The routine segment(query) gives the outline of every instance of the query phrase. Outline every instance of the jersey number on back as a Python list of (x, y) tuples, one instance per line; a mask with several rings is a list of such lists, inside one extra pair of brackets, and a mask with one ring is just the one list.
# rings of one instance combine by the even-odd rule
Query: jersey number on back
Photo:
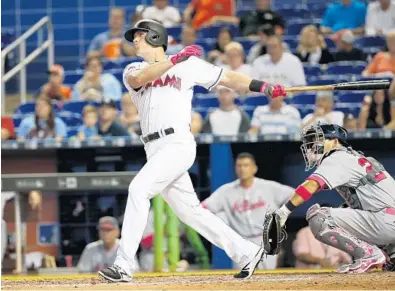
[(376, 183), (377, 183), (387, 178), (384, 172), (382, 171), (383, 167), (382, 165), (377, 162), (377, 165), (374, 165), (377, 167), (373, 167), (373, 164), (367, 159), (363, 157), (361, 158), (359, 158), (358, 161), (359, 165), (363, 167), (366, 166), (366, 172), (367, 174), (372, 176), (375, 182)]

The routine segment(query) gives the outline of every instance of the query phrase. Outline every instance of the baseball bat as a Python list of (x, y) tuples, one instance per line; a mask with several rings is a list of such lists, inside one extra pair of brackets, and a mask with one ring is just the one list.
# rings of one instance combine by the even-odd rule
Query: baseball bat
[(390, 81), (385, 79), (380, 80), (376, 80), (362, 81), (350, 82), (340, 83), (328, 85), (308, 86), (294, 87), (284, 88), (287, 93), (299, 92), (312, 91), (341, 91), (350, 90), (354, 91), (363, 90), (369, 90), (388, 89), (390, 86)]

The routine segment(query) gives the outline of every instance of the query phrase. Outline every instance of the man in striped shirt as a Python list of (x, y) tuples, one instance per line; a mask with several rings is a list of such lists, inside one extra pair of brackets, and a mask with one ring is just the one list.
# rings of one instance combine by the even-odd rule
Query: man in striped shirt
[(283, 101), (284, 97), (278, 97), (270, 101), (269, 105), (259, 106), (254, 110), (253, 116), (249, 133), (254, 134), (290, 134), (298, 132), (300, 131), (301, 118), (300, 114), (298, 110), (292, 106), (288, 105)]

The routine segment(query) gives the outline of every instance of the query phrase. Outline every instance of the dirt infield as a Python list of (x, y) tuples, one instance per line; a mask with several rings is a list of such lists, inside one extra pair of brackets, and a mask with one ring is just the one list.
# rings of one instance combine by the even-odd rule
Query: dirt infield
[(148, 274), (137, 274), (133, 282), (125, 284), (115, 284), (105, 283), (95, 275), (55, 276), (21, 276), (2, 277), (2, 290), (107, 290), (395, 290), (395, 272), (390, 273), (376, 272), (361, 274), (338, 274), (333, 272), (284, 270), (277, 271), (258, 271), (257, 274), (248, 280), (237, 280), (232, 277), (233, 271), (207, 272), (197, 272), (170, 274), (171, 273)]

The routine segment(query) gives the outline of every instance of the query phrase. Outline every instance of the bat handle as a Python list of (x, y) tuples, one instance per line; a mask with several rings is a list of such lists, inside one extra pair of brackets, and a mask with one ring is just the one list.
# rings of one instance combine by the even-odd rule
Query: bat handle
[(293, 87), (285, 88), (285, 91), (288, 93), (297, 92), (316, 91), (332, 91), (334, 90), (334, 86), (332, 85), (321, 85), (317, 86), (311, 86)]

